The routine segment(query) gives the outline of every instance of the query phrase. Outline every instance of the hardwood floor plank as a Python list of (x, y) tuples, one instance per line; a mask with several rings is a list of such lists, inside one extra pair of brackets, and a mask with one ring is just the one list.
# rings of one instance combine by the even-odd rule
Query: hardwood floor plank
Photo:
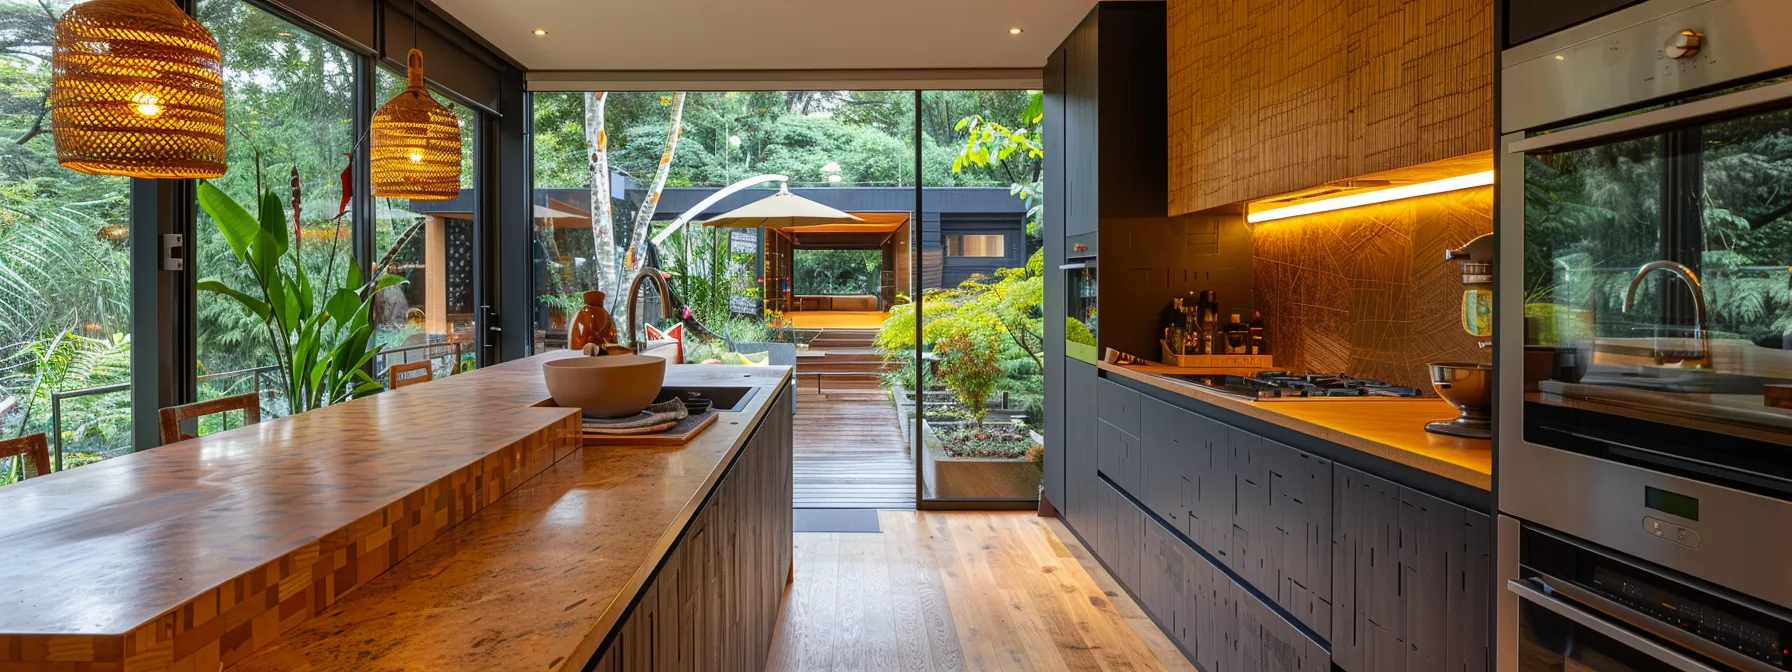
[(1068, 670), (1195, 670), (1059, 523), (1022, 512), (942, 512), (882, 511), (882, 534), (797, 534), (797, 572), (767, 665), (768, 670)]
[[(905, 671), (923, 671), (936, 669), (931, 638), (932, 630), (922, 603), (926, 586), (938, 584), (938, 575), (924, 573), (917, 561), (914, 540), (914, 513), (883, 511), (880, 515), (884, 556), (891, 585), (890, 601), (897, 640), (896, 652), (899, 668)], [(940, 629), (946, 632), (953, 631), (949, 624)]]
[[(840, 534), (836, 533), (814, 534), (815, 552), (809, 562), (813, 567), (797, 566), (797, 581), (811, 593), (812, 602), (811, 617), (817, 623), (836, 624), (840, 598), (838, 587), (842, 565), (839, 554)], [(803, 649), (798, 670), (832, 670), (834, 662), (835, 628), (804, 628)], [(803, 533), (799, 538), (812, 536)]]

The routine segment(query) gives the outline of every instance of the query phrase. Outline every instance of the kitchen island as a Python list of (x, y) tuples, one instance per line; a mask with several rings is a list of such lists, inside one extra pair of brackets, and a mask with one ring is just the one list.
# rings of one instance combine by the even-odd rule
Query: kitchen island
[[(549, 353), (308, 413), (182, 442), (7, 487), (0, 503), (0, 668), (95, 670), (129, 669), (582, 669), (594, 659), (610, 664), (635, 650), (632, 617), (676, 605), (718, 627), (684, 627), (679, 649), (711, 659), (763, 652), (790, 567), (790, 373), (787, 367), (669, 366), (667, 385), (756, 387), (740, 412), (728, 412), (685, 447), (580, 447), (576, 411), (532, 406), (547, 397), (539, 366), (566, 353)], [(728, 571), (727, 582), (678, 581), (679, 570), (697, 579)], [(725, 621), (706, 606), (724, 603), (731, 609)]]

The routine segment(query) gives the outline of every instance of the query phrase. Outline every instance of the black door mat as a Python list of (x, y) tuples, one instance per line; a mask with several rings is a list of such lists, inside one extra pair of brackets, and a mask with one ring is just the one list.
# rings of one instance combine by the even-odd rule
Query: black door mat
[(794, 532), (823, 533), (882, 533), (877, 509), (824, 509), (804, 508), (794, 510)]

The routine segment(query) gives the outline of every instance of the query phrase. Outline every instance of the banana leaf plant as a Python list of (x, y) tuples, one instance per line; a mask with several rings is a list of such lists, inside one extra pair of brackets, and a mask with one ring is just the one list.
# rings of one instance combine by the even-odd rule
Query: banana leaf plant
[(294, 414), (379, 392), (384, 386), (369, 374), (369, 365), (376, 352), (372, 345), (371, 303), (377, 292), (404, 282), (401, 277), (385, 273), (368, 281), (352, 258), (347, 259), (346, 283), (332, 292), (319, 310), (317, 303), (317, 289), (300, 261), (285, 219), (283, 203), (272, 190), (263, 190), (254, 214), (212, 184), (202, 181), (198, 187), (198, 203), (217, 226), (237, 259), (246, 266), (258, 285), (241, 291), (213, 277), (199, 280), (197, 289), (227, 296), (262, 322), (273, 345), (284, 391)]

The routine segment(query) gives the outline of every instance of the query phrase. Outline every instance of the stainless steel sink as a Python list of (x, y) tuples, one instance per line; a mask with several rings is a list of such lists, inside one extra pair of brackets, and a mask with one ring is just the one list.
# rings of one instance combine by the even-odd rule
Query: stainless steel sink
[(709, 387), (689, 386), (664, 386), (654, 403), (664, 402), (676, 398), (688, 401), (706, 399), (712, 402), (716, 411), (742, 412), (759, 389), (755, 386), (715, 386)]

